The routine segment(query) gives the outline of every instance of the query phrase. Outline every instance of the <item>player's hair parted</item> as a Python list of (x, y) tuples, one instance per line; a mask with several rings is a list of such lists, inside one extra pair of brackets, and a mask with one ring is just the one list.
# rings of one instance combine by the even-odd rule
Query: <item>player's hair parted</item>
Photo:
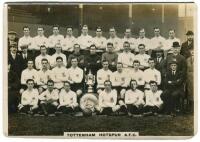
[(54, 81), (50, 79), (50, 80), (47, 81), (47, 85), (50, 83), (54, 84)]
[(113, 46), (113, 43), (109, 42), (107, 44), (108, 47), (109, 45)]
[(104, 82), (104, 86), (108, 81), (112, 87), (112, 82), (109, 80), (105, 80)]
[(30, 30), (30, 27), (26, 26), (23, 26), (23, 31), (26, 27), (27, 28)]
[(137, 81), (134, 79), (132, 80), (130, 80), (130, 84), (129, 84), (132, 89), (132, 82), (136, 82), (137, 85)]
[(63, 58), (59, 56), (56, 58), (56, 61), (60, 59), (61, 60), (63, 61)]
[(44, 57), (41, 61), (41, 62), (46, 61), (48, 64), (48, 60), (45, 58)]
[(134, 59), (133, 64), (135, 63), (139, 63), (140, 65), (140, 61), (139, 60), (135, 60)]
[(33, 82), (34, 84), (34, 80), (32, 79), (27, 79), (26, 82), (27, 85), (28, 83), (29, 82)]
[(152, 80), (148, 83), (151, 85), (152, 84), (156, 84), (157, 86), (157, 82)]

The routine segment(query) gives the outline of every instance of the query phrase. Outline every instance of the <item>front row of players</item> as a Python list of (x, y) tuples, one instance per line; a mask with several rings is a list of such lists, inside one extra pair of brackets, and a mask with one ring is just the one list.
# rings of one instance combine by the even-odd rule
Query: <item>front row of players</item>
[(47, 84), (47, 88), (44, 92), (39, 95), (38, 90), (34, 88), (34, 79), (27, 79), (27, 89), (23, 92), (21, 97), (21, 101), (18, 107), (21, 113), (28, 113), (36, 115), (46, 115), (53, 116), (59, 113), (64, 113), (75, 114), (79, 112), (83, 112), (83, 115), (89, 116), (94, 114), (101, 115), (101, 114), (106, 115), (114, 115), (123, 114), (131, 116), (136, 115), (141, 115), (141, 114), (145, 116), (154, 114), (155, 115), (161, 112), (166, 108), (172, 108), (165, 112), (174, 116), (174, 112), (176, 104), (176, 102), (171, 100), (163, 101), (164, 98), (170, 98), (169, 94), (167, 94), (158, 89), (157, 82), (153, 81), (150, 81), (150, 89), (143, 92), (137, 88), (137, 80), (130, 80), (130, 86), (124, 93), (119, 95), (116, 90), (112, 88), (112, 84), (111, 81), (107, 80), (104, 83), (104, 89), (98, 94), (91, 93), (87, 93), (81, 96), (77, 95), (74, 91), (71, 90), (70, 86), (70, 82), (66, 81), (64, 83), (63, 88), (59, 90), (54, 88), (54, 80), (48, 80)]

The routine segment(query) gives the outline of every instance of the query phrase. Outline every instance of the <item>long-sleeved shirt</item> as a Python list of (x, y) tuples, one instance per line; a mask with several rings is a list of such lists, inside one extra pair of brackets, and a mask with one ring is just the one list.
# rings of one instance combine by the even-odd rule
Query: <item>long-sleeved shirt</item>
[[(180, 39), (179, 39), (175, 37), (176, 38), (170, 39), (172, 38), (168, 38), (165, 43), (165, 49), (163, 50), (170, 50), (172, 48), (173, 42), (179, 42), (180, 45)], [(171, 50), (170, 53), (172, 53)]]
[(43, 45), (48, 46), (48, 40), (44, 35), (42, 36), (38, 35), (33, 38), (34, 45), (34, 49), (39, 51), (40, 50), (40, 46)]
[(159, 47), (160, 47), (165, 50), (165, 46), (166, 40), (164, 37), (160, 36), (156, 37), (151, 38), (150, 43), (151, 41), (150, 49), (155, 49)]
[(92, 43), (93, 43), (93, 39), (92, 36), (88, 35), (84, 36), (86, 35), (82, 35), (78, 37), (77, 40), (77, 41), (80, 46), (80, 48), (84, 50), (88, 48), (88, 46), (89, 48)]
[(150, 48), (151, 43), (150, 45), (150, 39), (146, 38), (147, 37), (141, 38), (140, 37), (136, 39), (136, 43), (137, 47), (135, 51), (138, 52), (139, 52), (138, 47), (139, 44), (144, 44), (145, 45), (145, 49), (147, 52)]
[(130, 89), (126, 91), (125, 96), (125, 104), (134, 104), (135, 106), (144, 105), (145, 104), (144, 99), (144, 92), (141, 91), (137, 89), (133, 91), (134, 90)]
[(119, 51), (121, 50), (123, 46), (122, 41), (121, 39), (116, 36), (117, 37), (111, 38), (111, 36), (108, 40), (107, 38), (107, 43), (110, 43), (108, 42), (113, 43), (114, 51), (118, 52)]
[(54, 48), (57, 43), (60, 43), (61, 45), (62, 40), (63, 42), (64, 36), (60, 34), (58, 35), (52, 35), (48, 37), (48, 47), (50, 48)]
[(71, 36), (66, 36), (61, 42), (63, 52), (64, 51), (68, 51), (72, 52), (74, 49), (74, 47), (73, 47), (76, 42), (77, 39), (73, 36), (69, 37)]
[(67, 62), (66, 55), (62, 53), (58, 54), (59, 53), (56, 53), (52, 55), (51, 58), (51, 63), (50, 63), (52, 67), (55, 67), (56, 65), (56, 58), (58, 57), (62, 57), (64, 66), (67, 66)]
[(135, 51), (137, 47), (136, 40), (135, 38), (128, 38), (124, 37), (122, 40), (122, 46), (124, 42), (128, 41), (130, 45), (131, 50)]
[(51, 70), (47, 70), (45, 71), (41, 69), (41, 71), (40, 69), (37, 73), (38, 76), (37, 85), (41, 86), (45, 88), (46, 88), (47, 81), (51, 79), (52, 79), (52, 71)]
[(69, 75), (68, 80), (69, 81), (73, 83), (81, 83), (83, 79), (83, 70), (81, 68), (77, 67), (76, 68), (70, 67), (72, 68), (69, 68), (67, 72), (68, 72), (68, 77)]
[(106, 45), (107, 41), (105, 37), (102, 37), (104, 36), (98, 37), (97, 36), (93, 38), (93, 44), (95, 44), (98, 50), (99, 49), (106, 49)]
[(75, 92), (70, 90), (67, 92), (63, 89), (62, 89), (59, 94), (59, 102), (60, 106), (67, 106), (69, 107), (73, 106), (77, 106), (77, 96)]
[(25, 106), (26, 105), (37, 106), (38, 104), (38, 98), (39, 94), (37, 89), (32, 89), (31, 91), (27, 89), (28, 90), (26, 90), (22, 93), (21, 100), (21, 105)]
[(21, 84), (26, 85), (26, 81), (29, 79), (33, 79), (35, 83), (36, 83), (38, 79), (38, 75), (36, 70), (35, 69), (31, 69), (31, 70), (27, 68), (28, 69), (23, 70), (21, 76)]
[(35, 58), (35, 66), (37, 70), (38, 68), (38, 70), (42, 68), (42, 63), (41, 62), (43, 58), (47, 59), (50, 64), (51, 60), (51, 56), (46, 54), (45, 56), (40, 55)]
[(146, 69), (144, 72), (144, 76), (145, 82), (149, 83), (151, 81), (156, 81), (159, 86), (161, 82), (161, 75), (160, 71), (159, 71), (154, 68), (155, 69), (148, 68), (150, 69)]
[(117, 61), (122, 63), (123, 65), (123, 67), (131, 67), (133, 64), (134, 59), (135, 55), (133, 53), (129, 52), (122, 52), (124, 53), (120, 53), (118, 56), (118, 60)]
[(130, 81), (128, 80), (130, 80), (128, 76), (127, 77), (127, 73), (123, 70), (121, 73), (117, 71), (113, 72), (111, 76), (111, 78), (112, 86), (116, 87), (114, 86), (118, 87), (117, 86), (127, 87), (128, 86)]
[(97, 88), (104, 88), (104, 83), (106, 80), (110, 80), (111, 75), (112, 77), (112, 72), (108, 69), (109, 70), (100, 69), (99, 71), (98, 69), (97, 76)]
[(149, 66), (148, 61), (150, 57), (149, 55), (145, 54), (138, 54), (135, 56), (135, 60), (137, 60), (141, 63), (139, 64), (145, 67), (148, 67)]
[(21, 46), (28, 46), (28, 49), (31, 50), (34, 48), (33, 42), (33, 38), (30, 36), (24, 36), (20, 38), (18, 44), (18, 50), (21, 51)]
[(136, 80), (138, 85), (144, 85), (145, 81), (144, 83), (145, 77), (144, 76), (144, 72), (140, 70), (136, 71), (134, 70), (130, 73), (130, 77), (132, 80)]
[(111, 90), (111, 92), (109, 92), (109, 93), (104, 90), (105, 91), (102, 91), (99, 95), (99, 107), (102, 108), (111, 107), (111, 108), (115, 106), (116, 106), (117, 102), (117, 91), (115, 90)]
[(146, 99), (145, 105), (148, 106), (156, 106), (160, 108), (160, 107), (163, 103), (163, 102), (160, 96), (161, 96), (162, 92), (163, 91), (159, 90), (154, 93), (150, 90), (151, 91), (146, 91), (145, 94), (145, 101)]
[(107, 60), (110, 66), (111, 65), (113, 61), (115, 64), (116, 65), (117, 64), (118, 56), (115, 52), (111, 53), (105, 52), (107, 53), (103, 53), (102, 56), (102, 61), (105, 60)]
[(52, 101), (50, 103), (56, 105), (57, 107), (58, 103), (57, 102), (59, 98), (58, 91), (57, 89), (53, 89), (53, 90), (51, 93), (47, 88), (47, 90), (40, 94), (39, 96), (39, 100), (40, 100), (44, 103), (49, 103), (50, 100)]

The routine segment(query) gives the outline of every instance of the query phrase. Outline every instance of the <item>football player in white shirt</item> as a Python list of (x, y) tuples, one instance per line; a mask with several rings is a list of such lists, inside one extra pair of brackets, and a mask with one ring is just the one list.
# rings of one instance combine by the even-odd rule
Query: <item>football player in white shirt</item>
[(26, 82), (27, 88), (22, 94), (21, 98), (21, 102), (18, 107), (19, 107), (19, 111), (22, 113), (26, 113), (35, 114), (38, 110), (38, 98), (39, 94), (37, 89), (34, 89), (34, 80), (32, 79), (28, 79)]
[(157, 82), (153, 81), (150, 81), (150, 89), (149, 91), (145, 91), (145, 99), (144, 112), (144, 116), (146, 115), (150, 115), (152, 114), (157, 115), (157, 113), (161, 112), (163, 104), (163, 102), (161, 98), (162, 92), (163, 94), (162, 90), (158, 90)]
[(70, 82), (66, 81), (64, 83), (63, 90), (62, 88), (59, 94), (59, 103), (58, 110), (62, 112), (63, 113), (67, 114), (72, 113), (76, 111), (78, 106), (77, 100), (77, 96), (75, 92), (70, 89)]
[(54, 89), (54, 84), (53, 80), (48, 80), (47, 83), (47, 90), (43, 92), (43, 93), (39, 95), (40, 105), (40, 107), (44, 115), (55, 116), (55, 113), (57, 109), (59, 96), (58, 93), (59, 91), (56, 89)]
[(63, 42), (64, 36), (60, 34), (59, 33), (59, 26), (58, 25), (54, 25), (53, 28), (53, 34), (52, 35), (48, 37), (48, 42), (49, 52), (48, 50), (49, 55), (53, 55), (51, 54), (55, 53), (55, 49), (54, 49), (56, 44), (59, 43), (61, 44), (62, 40)]
[(33, 39), (30, 35), (30, 28), (28, 26), (24, 26), (23, 28), (24, 36), (19, 39), (18, 46), (18, 51), (21, 51), (21, 46), (27, 46), (29, 51), (31, 51), (32, 50), (34, 46), (33, 45)]
[(85, 24), (82, 28), (82, 32), (81, 37), (80, 35), (77, 39), (77, 41), (80, 46), (81, 50), (83, 50), (84, 54), (84, 56), (87, 52), (87, 51), (91, 44), (93, 44), (93, 40), (92, 36), (88, 35), (88, 26), (86, 25)]
[(117, 71), (113, 72), (111, 76), (111, 80), (113, 88), (114, 89), (118, 90), (117, 91), (118, 97), (118, 99), (120, 99), (124, 98), (124, 94), (129, 84), (129, 78), (123, 68), (123, 64), (119, 62), (117, 64)]
[(131, 54), (130, 43), (127, 41), (126, 40), (123, 44), (123, 48), (124, 48), (123, 52), (118, 55), (118, 60), (117, 61), (122, 63), (123, 64), (123, 68), (126, 68), (127, 72), (128, 74), (128, 72), (132, 67), (135, 55), (132, 53)]
[[(175, 30), (174, 29), (170, 29), (169, 32), (169, 37), (166, 41), (165, 48), (164, 50), (169, 52), (167, 53), (172, 53), (173, 52), (172, 49), (173, 42), (178, 42), (180, 46), (181, 42), (180, 44), (180, 39), (176, 38), (175, 34)], [(166, 58), (166, 53), (165, 56)]]
[(143, 71), (139, 69), (140, 65), (140, 62), (138, 60), (134, 60), (133, 63), (133, 69), (131, 73), (130, 72), (130, 76), (131, 80), (136, 80), (137, 82), (137, 88), (142, 91), (143, 91), (144, 87), (144, 82), (145, 84), (144, 78), (145, 80), (144, 76), (144, 72)]
[(68, 74), (67, 68), (64, 66), (63, 65), (63, 58), (61, 57), (57, 57), (56, 60), (56, 67), (52, 69), (52, 80), (53, 78), (55, 88), (60, 89), (63, 87), (63, 82), (68, 80), (69, 75)]
[(53, 69), (56, 65), (56, 58), (58, 57), (62, 57), (63, 61), (63, 65), (66, 67), (67, 66), (67, 62), (66, 55), (62, 53), (62, 48), (60, 43), (57, 43), (55, 46), (56, 53), (54, 53), (51, 57), (51, 66)]
[(145, 104), (144, 99), (144, 92), (141, 91), (137, 89), (137, 81), (135, 80), (131, 80), (130, 83), (130, 89), (126, 91), (125, 96), (125, 100), (124, 98), (125, 102), (125, 103), (127, 107), (129, 117), (130, 116), (133, 114), (140, 114), (141, 112), (141, 110), (144, 104)]
[(104, 88), (104, 90), (100, 92), (99, 97), (99, 102), (100, 114), (108, 115), (112, 115), (112, 113), (117, 111), (121, 108), (119, 107), (121, 106), (117, 105), (117, 91), (113, 89), (112, 90), (112, 85), (111, 81), (107, 80), (104, 83), (105, 90)]
[[(145, 37), (145, 29), (141, 28), (143, 29), (140, 29), (139, 33), (139, 37), (136, 39), (136, 43), (137, 47), (141, 44), (144, 44), (146, 48), (145, 49), (146, 52), (148, 52), (150, 48), (150, 39)], [(138, 53), (139, 52), (138, 47), (137, 49), (136, 47), (135, 52)]]
[(106, 45), (107, 41), (105, 37), (102, 36), (102, 31), (101, 27), (97, 27), (96, 31), (96, 35), (93, 39), (93, 43), (95, 44), (97, 48), (97, 52), (101, 52), (101, 53), (105, 51), (106, 49)]
[(36, 82), (38, 78), (37, 72), (38, 71), (34, 69), (33, 66), (34, 65), (33, 60), (29, 59), (27, 62), (27, 68), (22, 71), (21, 77), (21, 81), (22, 89), (25, 84), (26, 86), (26, 81), (29, 79), (33, 79), (34, 81), (35, 82)]
[(148, 61), (150, 57), (148, 54), (145, 54), (145, 48), (146, 48), (144, 44), (139, 44), (138, 46), (139, 52), (140, 53), (135, 56), (135, 60), (138, 60), (140, 63), (140, 69), (143, 70), (147, 69), (148, 67)]
[(103, 68), (97, 71), (97, 89), (101, 89), (100, 90), (104, 88), (104, 83), (106, 80), (110, 80), (111, 75), (112, 77), (112, 72), (110, 71), (108, 67), (109, 65), (107, 60), (103, 60), (102, 63)]
[(109, 29), (109, 32), (110, 36), (107, 40), (107, 43), (113, 43), (114, 51), (119, 52), (122, 50), (122, 45), (123, 47), (122, 42), (122, 40), (121, 39), (117, 37), (115, 28), (113, 27)]
[(47, 59), (45, 57), (44, 60), (43, 58), (41, 62), (42, 66), (42, 70), (41, 68), (38, 72), (37, 71), (38, 77), (37, 83), (39, 92), (41, 94), (44, 90), (45, 89), (47, 88), (47, 81), (51, 79), (52, 77), (52, 71), (48, 69), (48, 64), (49, 64)]
[(156, 68), (155, 70), (155, 63), (154, 59), (150, 58), (148, 62), (149, 64), (149, 68), (144, 71), (144, 74), (145, 84), (146, 82), (145, 86), (149, 84), (150, 81), (154, 81), (158, 84), (156, 85), (160, 85), (161, 81), (161, 75), (160, 70), (159, 72)]
[[(46, 58), (48, 61), (49, 64), (51, 60), (51, 56), (47, 54), (47, 49), (45, 45), (41, 45), (40, 48), (40, 52), (41, 54), (35, 58), (35, 66), (37, 70), (40, 70), (42, 67), (41, 62), (43, 58)], [(48, 65), (49, 67), (47, 68), (50, 68), (50, 64)]]
[(38, 35), (33, 38), (34, 44), (34, 53), (35, 51), (34, 57), (39, 55), (40, 51), (40, 46), (43, 45), (48, 46), (48, 39), (45, 37), (44, 32), (44, 28), (42, 27), (38, 27), (37, 29), (37, 33)]
[(77, 94), (79, 98), (77, 99), (79, 99), (82, 94), (83, 90), (82, 92), (83, 85), (82, 80), (83, 82), (83, 71), (82, 69), (78, 67), (78, 59), (75, 57), (74, 56), (71, 60), (71, 64), (73, 65), (69, 68), (67, 72), (68, 72), (68, 81), (70, 82), (72, 90)]
[(76, 42), (76, 39), (73, 35), (73, 28), (70, 26), (66, 27), (66, 29), (67, 33), (65, 38), (64, 39), (61, 44), (62, 44), (62, 49), (65, 55), (68, 56), (72, 53), (74, 48), (73, 47)]
[(124, 35), (124, 38), (122, 39), (122, 43), (127, 42), (131, 43), (130, 44), (130, 47), (131, 51), (135, 52), (133, 51), (135, 51), (137, 47), (136, 43), (136, 39), (134, 38), (132, 38), (131, 31), (131, 29), (130, 28), (126, 28)]

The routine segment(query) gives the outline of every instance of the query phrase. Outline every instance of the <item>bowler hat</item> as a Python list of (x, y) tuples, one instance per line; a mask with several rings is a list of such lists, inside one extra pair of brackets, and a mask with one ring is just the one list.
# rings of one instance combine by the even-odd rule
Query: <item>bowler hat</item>
[(190, 31), (187, 31), (186, 35), (194, 35), (194, 33), (193, 32), (189, 30)]

